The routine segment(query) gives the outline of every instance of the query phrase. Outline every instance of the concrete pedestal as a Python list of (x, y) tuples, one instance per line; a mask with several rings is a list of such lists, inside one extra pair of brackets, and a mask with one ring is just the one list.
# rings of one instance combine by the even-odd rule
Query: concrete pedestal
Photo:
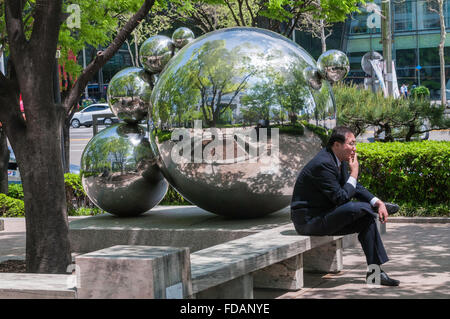
[(284, 261), (262, 269), (253, 273), (254, 287), (259, 288), (281, 289), (295, 291), (301, 289), (304, 283), (303, 276), (303, 253), (290, 258)]
[(4, 229), (4, 222), (1, 218), (0, 220), (0, 231), (3, 231)]
[(195, 297), (198, 299), (253, 299), (253, 278), (251, 274), (247, 274), (214, 287), (207, 289), (196, 294)]
[(133, 299), (137, 298), (156, 299), (181, 299), (192, 295), (192, 285), (191, 281), (189, 248), (139, 246), (115, 246), (76, 257), (76, 263), (80, 272), (79, 277), (78, 298), (100, 298), (104, 299), (125, 298)]
[(342, 238), (337, 240), (320, 246), (308, 251), (303, 254), (303, 258), (304, 270), (308, 272), (329, 273), (337, 273), (343, 269), (343, 242)]

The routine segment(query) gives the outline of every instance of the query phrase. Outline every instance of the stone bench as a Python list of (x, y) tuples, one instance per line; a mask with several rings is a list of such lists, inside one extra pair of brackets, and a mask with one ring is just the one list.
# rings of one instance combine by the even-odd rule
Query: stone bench
[(303, 271), (326, 272), (338, 272), (343, 268), (342, 257), (342, 248), (343, 236), (301, 236), (296, 233), (292, 224), (288, 224), (273, 229), (267, 230), (235, 240), (201, 250), (191, 254), (191, 267), (192, 291), (196, 298), (244, 298), (249, 299), (253, 298), (253, 288), (275, 288), (291, 290), (297, 290), (303, 287)]
[(297, 290), (303, 287), (303, 271), (336, 272), (342, 270), (342, 248), (343, 236), (300, 236), (296, 233), (292, 224), (288, 224), (200, 250), (189, 255), (189, 248), (152, 246), (119, 245), (75, 257), (76, 264), (80, 271), (80, 286), (78, 290), (78, 298), (249, 298), (253, 298), (253, 288), (275, 288), (291, 290)]
[(57, 274), (41, 274), (19, 273), (0, 273), (0, 299), (73, 299), (77, 298), (75, 289), (68, 288), (68, 283), (71, 279), (71, 275)]

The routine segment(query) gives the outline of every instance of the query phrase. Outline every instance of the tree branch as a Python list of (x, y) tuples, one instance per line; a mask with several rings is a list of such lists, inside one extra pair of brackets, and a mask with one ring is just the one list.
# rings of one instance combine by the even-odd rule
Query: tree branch
[(101, 67), (105, 65), (108, 60), (114, 56), (114, 55), (120, 48), (127, 38), (140, 22), (140, 21), (144, 19), (154, 4), (155, 0), (146, 0), (137, 13), (133, 15), (130, 19), (120, 31), (110, 45), (103, 51), (99, 52), (95, 58), (83, 71), (71, 90), (63, 106), (68, 114), (74, 107), (75, 108), (80, 97), (89, 80), (98, 72)]
[(5, 11), (6, 27), (10, 49), (13, 56), (20, 56), (20, 54), (24, 52), (24, 48), (26, 44), (26, 41), (24, 31), (24, 27), (22, 19), (23, 2), (16, 0), (6, 0), (5, 7)]

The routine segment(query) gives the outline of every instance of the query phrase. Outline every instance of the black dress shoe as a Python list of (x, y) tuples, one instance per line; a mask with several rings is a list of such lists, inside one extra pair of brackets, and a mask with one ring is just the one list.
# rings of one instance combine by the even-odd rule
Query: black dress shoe
[(400, 207), (396, 204), (391, 203), (387, 202), (385, 202), (386, 209), (389, 215), (391, 215), (397, 212), (398, 212)]
[[(379, 280), (380, 285), (387, 286), (399, 286), (400, 282), (401, 281), (397, 280), (391, 278), (382, 270), (381, 269), (380, 278), (380, 282)], [(369, 282), (367, 281), (368, 277), (374, 272), (367, 272), (366, 275), (366, 283), (369, 284), (377, 284), (377, 282), (376, 278), (374, 278), (375, 280), (371, 282)]]

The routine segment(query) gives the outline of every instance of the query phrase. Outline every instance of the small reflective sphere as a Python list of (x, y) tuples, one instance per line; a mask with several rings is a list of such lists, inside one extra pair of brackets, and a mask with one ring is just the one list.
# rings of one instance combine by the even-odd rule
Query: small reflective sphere
[(173, 56), (173, 52), (174, 46), (172, 41), (169, 37), (160, 35), (156, 35), (149, 38), (142, 44), (139, 52), (140, 56), (140, 61), (143, 67), (148, 71), (152, 73), (158, 73), (162, 71), (164, 67)]
[(149, 210), (158, 204), (164, 197), (168, 188), (168, 184), (157, 165), (158, 158), (152, 148), (151, 144), (153, 140), (152, 136), (148, 137), (143, 127), (124, 123), (118, 123), (101, 131), (89, 141), (82, 155), (81, 162), (81, 174), (83, 187), (88, 196), (96, 206), (112, 214), (122, 217), (136, 216)]
[(313, 131), (303, 127), (299, 121), (300, 119), (333, 127), (334, 108), (328, 82), (323, 80), (321, 90), (311, 90), (304, 74), (305, 67), (316, 68), (316, 62), (304, 49), (288, 39), (268, 30), (253, 28), (230, 28), (213, 32), (198, 38), (183, 48), (168, 64), (158, 80), (152, 93), (152, 119), (157, 129), (155, 138), (161, 159), (161, 170), (166, 178), (187, 200), (208, 211), (225, 216), (239, 218), (253, 218), (272, 213), (289, 205), (296, 178), (300, 170), (321, 149), (321, 140)]
[(188, 28), (184, 27), (179, 27), (181, 28), (176, 29), (173, 34), (172, 37), (172, 41), (175, 47), (179, 49), (183, 47), (187, 44), (191, 42), (195, 39), (195, 36), (193, 32)]
[(332, 82), (336, 82), (343, 79), (347, 75), (350, 70), (350, 66), (348, 58), (344, 52), (337, 50), (329, 50), (320, 55), (317, 62), (317, 67), (322, 77), (323, 77)]
[(315, 90), (319, 90), (322, 86), (322, 79), (319, 72), (317, 68), (311, 67), (306, 67), (304, 71), (304, 76), (309, 86)]
[(142, 120), (147, 116), (150, 105), (150, 98), (152, 90), (152, 83), (150, 75), (143, 68), (129, 67), (118, 72), (110, 81), (107, 91), (108, 102), (113, 113), (122, 120), (128, 123), (136, 123)]
[(370, 61), (373, 60), (382, 60), (383, 58), (383, 56), (379, 53), (375, 51), (372, 51), (365, 53), (361, 60), (361, 64), (363, 71), (370, 75), (375, 71), (373, 71), (373, 67)]

